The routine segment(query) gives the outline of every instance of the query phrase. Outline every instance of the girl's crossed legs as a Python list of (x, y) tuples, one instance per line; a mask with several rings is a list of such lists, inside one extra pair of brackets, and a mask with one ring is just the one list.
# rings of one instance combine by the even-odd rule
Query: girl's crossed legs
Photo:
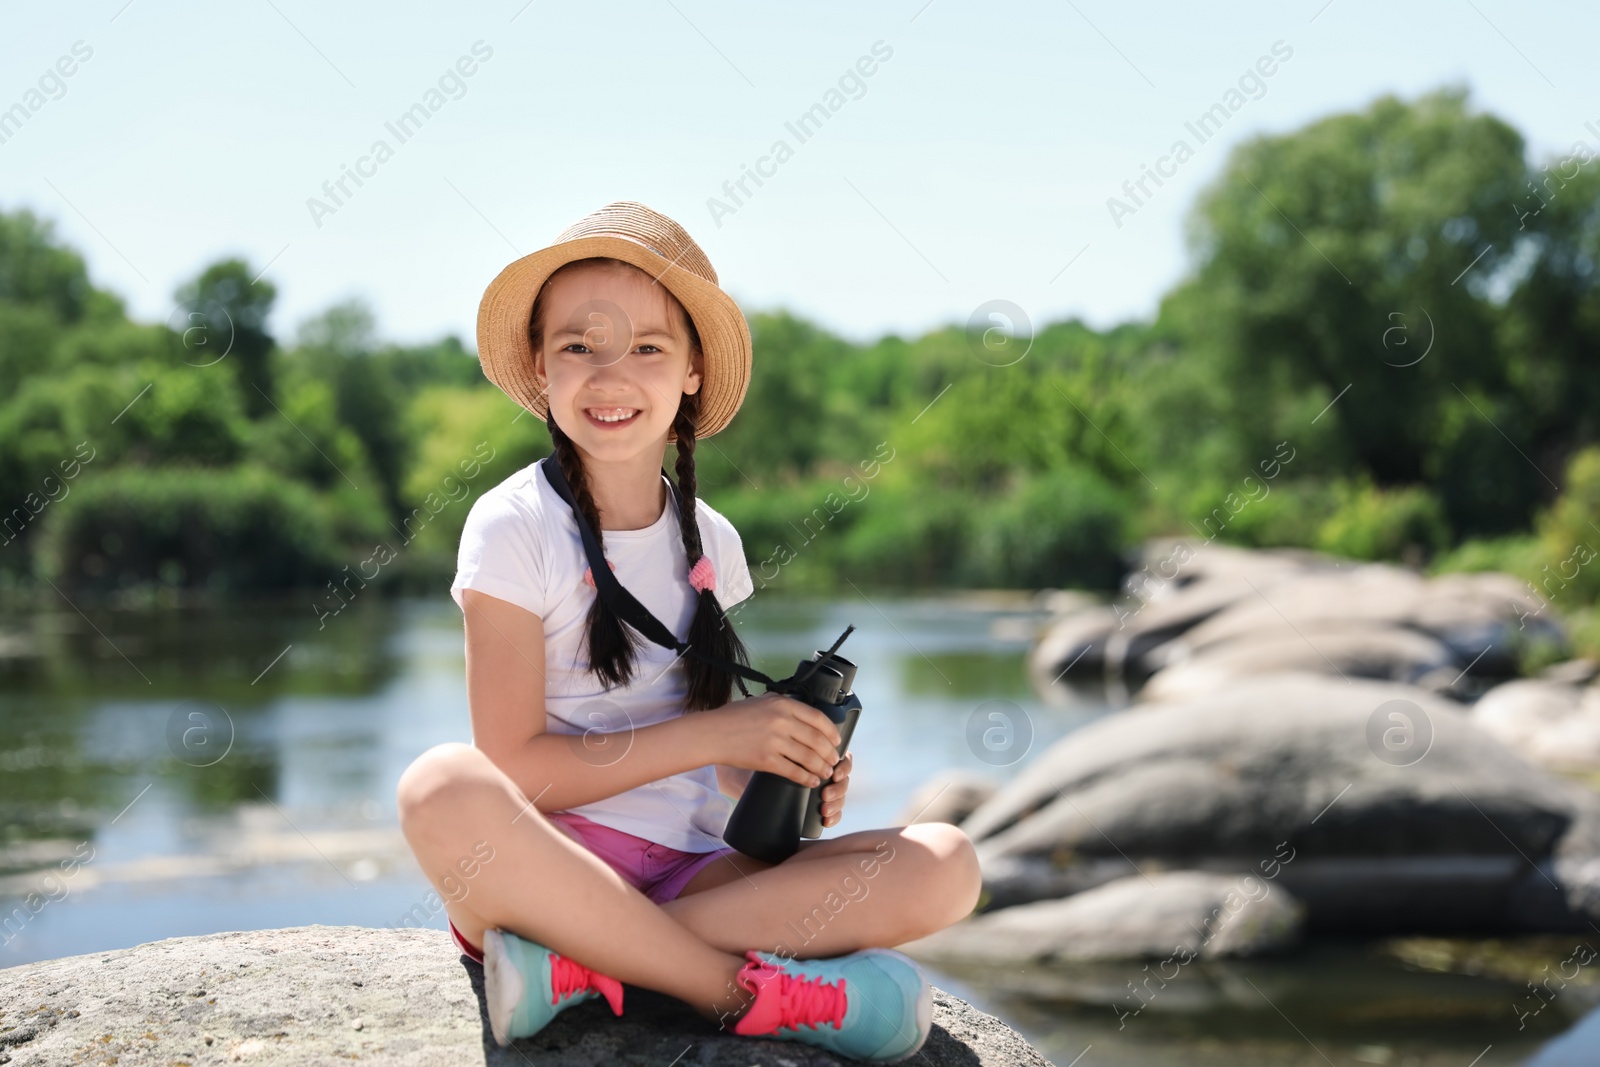
[(532, 805), (517, 786), (476, 747), (450, 742), (425, 751), (402, 775), (397, 791), (402, 829), (424, 871), (444, 900), (450, 920), (470, 943), (481, 946), (485, 929), (500, 928), (544, 945), (604, 975), (675, 996), (714, 1022), (737, 1013), (748, 998), (733, 981), (751, 948), (799, 958), (834, 957), (868, 947), (893, 947), (939, 930), (968, 915), (979, 897), (980, 877), (975, 851), (964, 833), (948, 823), (931, 823), (856, 832), (825, 840), (802, 840), (798, 853), (777, 866), (734, 853), (696, 872), (676, 899), (657, 905)]

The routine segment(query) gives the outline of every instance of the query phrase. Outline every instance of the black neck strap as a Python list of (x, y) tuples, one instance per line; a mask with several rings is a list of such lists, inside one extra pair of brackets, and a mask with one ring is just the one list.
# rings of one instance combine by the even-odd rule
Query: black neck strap
[[(539, 464), (551, 486), (569, 506), (576, 521), (598, 594), (616, 615), (651, 641), (681, 654), (688, 654), (732, 674), (744, 696), (750, 696), (743, 679), (760, 682), (770, 690), (786, 690), (788, 686), (751, 667), (706, 654), (686, 642), (682, 642), (619, 582), (605, 559), (599, 540), (577, 504), (573, 493), (555, 456), (551, 454)], [(679, 489), (667, 478), (676, 506), (679, 501)], [(715, 609), (721, 614), (720, 603)]]

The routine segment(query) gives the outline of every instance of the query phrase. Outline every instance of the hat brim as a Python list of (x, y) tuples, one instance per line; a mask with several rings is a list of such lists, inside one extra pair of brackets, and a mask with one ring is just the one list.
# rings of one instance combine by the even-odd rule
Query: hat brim
[(593, 257), (612, 257), (636, 266), (666, 287), (687, 311), (700, 337), (704, 361), (696, 439), (708, 437), (725, 428), (741, 405), (749, 386), (752, 346), (748, 322), (732, 298), (717, 285), (673, 263), (641, 243), (620, 236), (596, 235), (559, 242), (511, 262), (491, 281), (480, 303), (477, 322), (478, 355), (485, 375), (516, 402), (543, 420), (548, 419), (548, 398), (535, 377), (528, 327), (534, 299), (552, 272), (571, 261)]

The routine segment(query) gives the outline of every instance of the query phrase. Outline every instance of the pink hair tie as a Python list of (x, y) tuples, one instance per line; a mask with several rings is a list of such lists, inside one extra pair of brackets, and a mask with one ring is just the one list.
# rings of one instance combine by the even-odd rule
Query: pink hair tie
[(692, 587), (700, 592), (715, 589), (715, 576), (713, 566), (709, 556), (703, 554), (691, 570), (688, 579)]
[[(593, 578), (592, 567), (586, 567), (584, 574), (584, 582), (592, 588), (595, 588), (595, 583)], [(615, 571), (615, 564), (608, 559), (607, 562), (612, 571)]]

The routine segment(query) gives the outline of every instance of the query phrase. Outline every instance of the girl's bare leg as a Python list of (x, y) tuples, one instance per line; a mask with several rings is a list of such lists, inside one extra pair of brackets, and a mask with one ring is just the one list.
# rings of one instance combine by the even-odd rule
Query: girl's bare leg
[(450, 742), (425, 751), (402, 775), (397, 790), (402, 829), (423, 870), (443, 898), (449, 918), (470, 942), (481, 947), (485, 930), (496, 927), (541, 944), (615, 979), (678, 997), (714, 1021), (735, 1013), (749, 1000), (733, 980), (745, 962), (741, 949), (718, 949), (672, 917), (538, 811), (515, 784), (475, 746)]
[(733, 953), (755, 948), (799, 959), (835, 956), (869, 947), (893, 947), (933, 933), (970, 914), (981, 893), (981, 876), (975, 850), (963, 831), (948, 823), (927, 823), (845, 834), (835, 838), (802, 842), (800, 852), (775, 866), (733, 853), (696, 873), (677, 898), (659, 907), (709, 946)]

